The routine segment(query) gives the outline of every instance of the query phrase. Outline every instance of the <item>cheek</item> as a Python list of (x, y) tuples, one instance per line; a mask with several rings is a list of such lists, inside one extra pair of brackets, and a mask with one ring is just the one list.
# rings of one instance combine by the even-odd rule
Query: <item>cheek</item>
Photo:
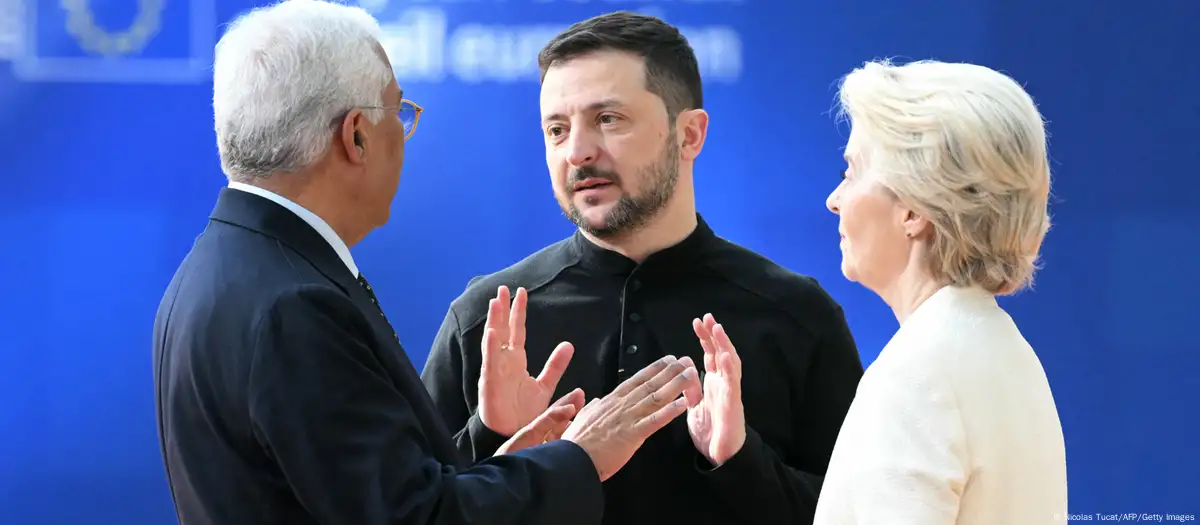
[(843, 197), (841, 209), (842, 223), (847, 238), (861, 249), (884, 248), (891, 240), (891, 235), (888, 211), (889, 207), (879, 201), (879, 197), (869, 194), (853, 193)]

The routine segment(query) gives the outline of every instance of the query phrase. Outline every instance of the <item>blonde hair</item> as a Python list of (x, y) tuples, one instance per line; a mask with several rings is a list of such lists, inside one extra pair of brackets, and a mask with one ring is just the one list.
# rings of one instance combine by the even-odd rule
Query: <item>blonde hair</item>
[(986, 67), (969, 64), (922, 61), (897, 66), (885, 61), (870, 62), (848, 74), (841, 83), (839, 97), (842, 117), (847, 117), (862, 140), (866, 171), (906, 205), (929, 220), (933, 227), (928, 266), (935, 276), (954, 286), (978, 286), (994, 294), (1011, 294), (1030, 286), (1039, 263), (1038, 252), (1051, 222), (1048, 213), (1050, 178), (1044, 121), (1031, 97), (1011, 78)]

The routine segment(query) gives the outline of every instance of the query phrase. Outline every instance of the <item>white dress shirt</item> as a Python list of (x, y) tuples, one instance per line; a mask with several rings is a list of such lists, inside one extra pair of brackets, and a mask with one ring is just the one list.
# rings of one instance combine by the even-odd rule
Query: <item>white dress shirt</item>
[(1064, 439), (1055, 403), (1040, 360), (992, 295), (980, 289), (945, 287), (928, 299), (907, 319), (863, 377), (839, 435), (817, 505), (815, 525), (1038, 525), (1067, 522), (1067, 484)]
[(327, 241), (351, 272), (354, 277), (358, 278), (360, 274), (348, 248), (345, 243), (327, 223), (317, 215), (294, 202), (273, 192), (251, 185), (231, 181), (227, 187), (260, 196), (276, 203), (284, 207), (294, 213), (316, 230), (319, 235)]

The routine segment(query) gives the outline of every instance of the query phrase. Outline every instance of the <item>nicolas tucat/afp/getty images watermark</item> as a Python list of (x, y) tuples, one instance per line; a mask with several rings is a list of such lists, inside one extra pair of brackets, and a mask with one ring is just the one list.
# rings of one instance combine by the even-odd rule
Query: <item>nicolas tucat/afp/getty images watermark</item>
[(1065, 516), (1057, 515), (1055, 517), (1063, 521), (1088, 521), (1111, 522), (1138, 522), (1161, 523), (1196, 522), (1196, 515), (1187, 513), (1069, 513)]

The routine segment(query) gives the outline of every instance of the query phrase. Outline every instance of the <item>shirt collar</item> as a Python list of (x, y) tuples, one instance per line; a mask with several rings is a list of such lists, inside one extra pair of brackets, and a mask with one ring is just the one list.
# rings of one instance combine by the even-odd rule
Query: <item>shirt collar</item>
[(274, 202), (294, 213), (312, 227), (334, 250), (356, 279), (361, 275), (346, 244), (323, 219), (300, 205), (282, 196), (259, 187), (232, 181), (227, 185), (231, 188), (259, 196)]
[(712, 245), (717, 238), (715, 234), (699, 214), (697, 214), (697, 224), (694, 230), (681, 242), (652, 254), (640, 264), (622, 254), (598, 246), (577, 230), (571, 240), (572, 247), (578, 258), (580, 266), (587, 270), (599, 273), (615, 275), (630, 275), (636, 268), (640, 273), (664, 271), (675, 273), (681, 273)]

